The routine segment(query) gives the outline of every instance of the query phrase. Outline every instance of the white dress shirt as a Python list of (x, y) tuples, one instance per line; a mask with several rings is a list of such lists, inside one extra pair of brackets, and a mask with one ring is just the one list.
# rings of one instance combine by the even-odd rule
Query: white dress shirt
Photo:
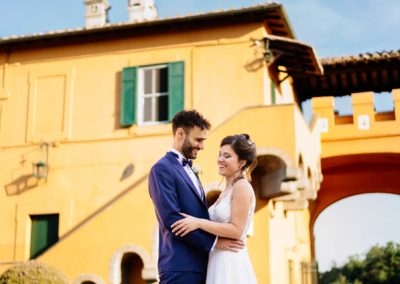
[[(200, 182), (198, 178), (189, 165), (185, 165), (183, 168), (188, 175), (196, 189), (199, 196), (203, 199), (205, 195), (204, 194), (203, 190), (201, 187)], [(177, 158), (181, 165), (184, 159), (187, 159), (183, 156), (184, 155), (175, 149), (173, 147), (170, 151), (178, 155), (178, 158)]]

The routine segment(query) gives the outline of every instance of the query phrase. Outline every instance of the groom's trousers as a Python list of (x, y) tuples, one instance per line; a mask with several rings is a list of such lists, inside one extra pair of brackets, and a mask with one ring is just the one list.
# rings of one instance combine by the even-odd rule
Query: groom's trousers
[(206, 280), (206, 273), (181, 271), (176, 271), (178, 272), (168, 272), (160, 273), (160, 284), (204, 284)]

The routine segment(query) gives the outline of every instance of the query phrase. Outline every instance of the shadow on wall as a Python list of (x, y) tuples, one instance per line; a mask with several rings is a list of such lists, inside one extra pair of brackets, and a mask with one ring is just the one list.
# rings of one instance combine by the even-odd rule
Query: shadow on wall
[(40, 179), (32, 175), (22, 175), (10, 183), (6, 185), (5, 186), (6, 195), (8, 196), (12, 196), (21, 194), (36, 187), (40, 184)]

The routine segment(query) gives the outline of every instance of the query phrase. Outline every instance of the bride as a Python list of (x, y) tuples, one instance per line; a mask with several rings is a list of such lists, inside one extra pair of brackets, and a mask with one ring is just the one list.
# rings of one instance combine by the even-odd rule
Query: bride
[[(184, 218), (172, 224), (172, 232), (179, 236), (183, 236), (194, 230), (199, 229), (203, 230), (220, 237), (245, 240), (253, 217), (255, 206), (255, 197), (253, 189), (249, 181), (245, 177), (245, 173), (249, 177), (256, 164), (256, 146), (250, 139), (248, 134), (226, 136), (221, 142), (218, 160), (219, 172), (226, 180), (226, 186), (215, 203), (209, 209), (210, 220), (197, 218), (183, 213)], [(208, 263), (206, 283), (212, 284), (225, 283), (223, 284), (236, 283), (252, 284), (257, 282), (246, 248), (236, 252), (221, 250), (214, 248), (210, 254)]]

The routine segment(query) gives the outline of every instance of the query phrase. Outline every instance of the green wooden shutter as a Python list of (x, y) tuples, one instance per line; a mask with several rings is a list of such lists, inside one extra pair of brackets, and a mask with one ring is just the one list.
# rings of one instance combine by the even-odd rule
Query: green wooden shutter
[(55, 215), (43, 215), (31, 216), (32, 225), (31, 230), (31, 238), (30, 259), (34, 258), (39, 255), (52, 245), (58, 241), (58, 236), (59, 214)]
[(272, 105), (276, 104), (276, 94), (275, 85), (273, 81), (272, 80), (271, 78), (271, 103)]
[(184, 110), (184, 61), (174, 62), (168, 64), (168, 91), (169, 95), (168, 100), (168, 119), (171, 121), (177, 112)]
[(123, 126), (129, 126), (136, 123), (136, 101), (137, 71), (137, 67), (129, 67), (123, 69), (122, 73), (121, 86), (121, 101), (120, 124)]

